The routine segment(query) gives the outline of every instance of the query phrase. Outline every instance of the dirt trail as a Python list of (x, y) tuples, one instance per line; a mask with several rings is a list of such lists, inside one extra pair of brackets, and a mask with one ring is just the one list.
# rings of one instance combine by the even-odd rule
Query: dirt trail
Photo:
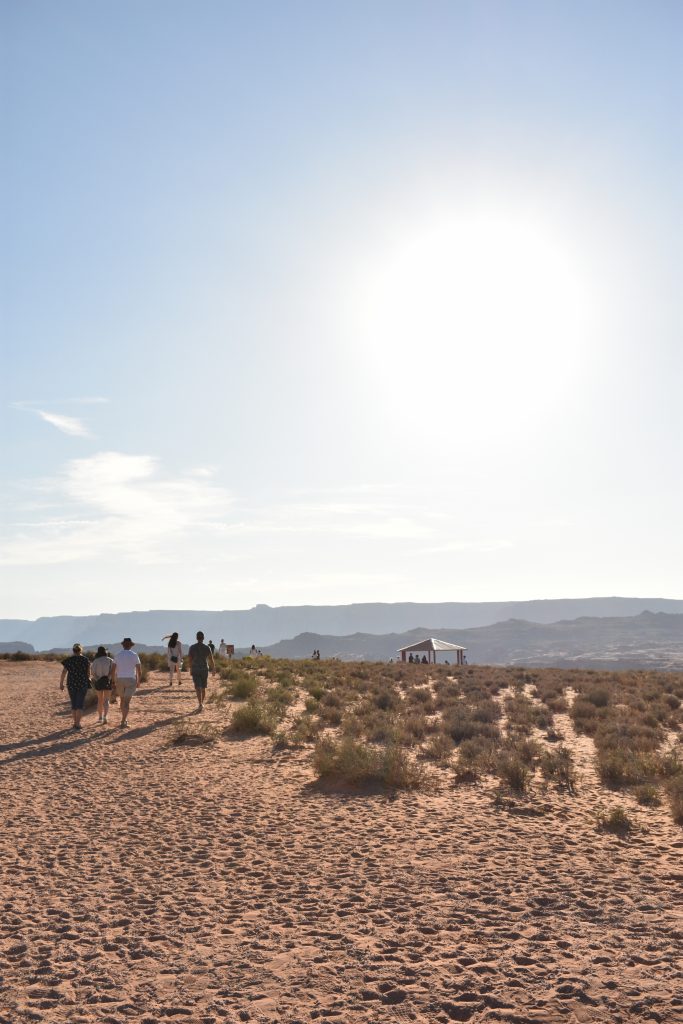
[[(0, 667), (0, 780), (4, 816), (1, 830), (0, 1023), (151, 1024), (171, 1019), (200, 1024), (243, 1021), (436, 1022), (682, 1021), (683, 1001), (683, 833), (671, 824), (625, 842), (594, 831), (591, 787), (576, 795), (544, 794), (545, 815), (514, 815), (496, 807), (484, 788), (443, 786), (441, 794), (361, 795), (322, 793), (315, 787), (306, 752), (272, 754), (269, 739), (225, 740), (212, 747), (172, 747), (170, 729), (195, 707), (188, 685), (169, 692), (159, 675), (134, 700), (129, 731), (97, 725), (91, 711), (80, 734), (71, 731), (54, 664), (1, 662)], [(225, 713), (211, 705), (201, 720), (218, 721)]]

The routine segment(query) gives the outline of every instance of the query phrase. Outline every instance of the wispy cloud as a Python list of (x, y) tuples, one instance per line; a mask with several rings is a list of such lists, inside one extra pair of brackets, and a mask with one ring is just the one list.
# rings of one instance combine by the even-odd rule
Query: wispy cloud
[(174, 560), (175, 545), (221, 525), (231, 505), (231, 498), (227, 491), (195, 475), (192, 470), (183, 475), (164, 476), (153, 456), (101, 451), (90, 457), (69, 461), (60, 476), (50, 481), (37, 482), (36, 488), (50, 495), (52, 507), (59, 506), (54, 517), (27, 525), (16, 523), (12, 534), (0, 547), (0, 564), (31, 565), (65, 563), (90, 559), (133, 558), (138, 563), (149, 564)]
[[(55, 412), (46, 407), (54, 404), (53, 402), (33, 400), (18, 400), (11, 403), (12, 408), (32, 413), (61, 432), (70, 436), (87, 438), (93, 436), (88, 426), (80, 418), (59, 412)], [(87, 396), (79, 398), (74, 398), (63, 400), (58, 403), (61, 407), (77, 405), (90, 405), (107, 403), (109, 399), (102, 396)]]
[(49, 412), (41, 409), (34, 410), (39, 417), (59, 430), (67, 435), (81, 437), (90, 437), (91, 435), (88, 429), (82, 421), (78, 418)]

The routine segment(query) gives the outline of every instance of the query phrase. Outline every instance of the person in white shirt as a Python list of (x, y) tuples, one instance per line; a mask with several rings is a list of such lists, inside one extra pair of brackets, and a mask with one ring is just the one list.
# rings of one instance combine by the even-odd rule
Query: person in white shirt
[(132, 650), (133, 640), (127, 637), (122, 640), (122, 650), (114, 656), (114, 675), (117, 693), (120, 698), (122, 715), (121, 728), (126, 728), (128, 724), (127, 719), (132, 697), (141, 683), (141, 664), (138, 655)]
[(182, 675), (181, 673), (183, 652), (178, 633), (175, 632), (162, 638), (164, 640), (168, 640), (167, 653), (167, 660), (169, 672), (169, 686), (172, 687), (174, 676), (177, 672), (178, 682), (180, 686), (182, 682)]
[(219, 647), (219, 657), (227, 657), (228, 651), (227, 645), (223, 639), (221, 639)]

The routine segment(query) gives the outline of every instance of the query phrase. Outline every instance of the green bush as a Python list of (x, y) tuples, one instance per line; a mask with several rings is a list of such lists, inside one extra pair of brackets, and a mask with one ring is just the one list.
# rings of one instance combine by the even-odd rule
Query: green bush
[(517, 754), (513, 752), (507, 752), (499, 755), (496, 767), (498, 776), (514, 791), (521, 793), (525, 792), (527, 788), (530, 776), (530, 769), (523, 759)]
[(628, 815), (625, 809), (621, 806), (617, 806), (608, 814), (603, 813), (598, 815), (598, 827), (604, 831), (624, 836), (634, 830), (634, 823)]
[(357, 785), (377, 783), (398, 789), (416, 789), (424, 783), (424, 773), (411, 760), (406, 750), (394, 745), (380, 748), (346, 737), (338, 741), (328, 737), (317, 742), (312, 763), (319, 777)]
[(258, 681), (256, 677), (248, 674), (241, 674), (238, 676), (234, 677), (229, 687), (229, 691), (230, 695), (233, 700), (248, 700), (254, 696), (258, 688)]
[(645, 784), (634, 789), (634, 795), (639, 805), (649, 807), (661, 805), (661, 798), (659, 792), (655, 786), (650, 784)]
[(572, 794), (575, 790), (575, 775), (572, 752), (566, 747), (561, 746), (551, 751), (544, 751), (540, 759), (540, 765), (543, 776), (548, 779), (556, 782), (559, 786), (563, 786)]
[(262, 701), (253, 698), (245, 704), (234, 710), (228, 731), (239, 734), (266, 735), (272, 735), (277, 727), (278, 719), (272, 707)]
[(679, 774), (670, 780), (667, 789), (667, 795), (671, 811), (674, 821), (678, 824), (683, 825), (683, 775)]

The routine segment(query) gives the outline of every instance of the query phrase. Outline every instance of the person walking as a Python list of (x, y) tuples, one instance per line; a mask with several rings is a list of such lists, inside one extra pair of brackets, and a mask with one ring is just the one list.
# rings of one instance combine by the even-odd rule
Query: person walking
[(183, 654), (182, 645), (179, 641), (179, 634), (175, 632), (162, 638), (168, 640), (167, 653), (167, 658), (169, 673), (169, 687), (172, 687), (174, 677), (177, 673), (179, 687), (182, 683), (182, 660)]
[(72, 649), (73, 653), (62, 662), (62, 671), (60, 681), (60, 691), (64, 690), (65, 680), (68, 693), (70, 698), (73, 717), (73, 730), (81, 730), (81, 720), (90, 679), (90, 663), (87, 657), (83, 655), (81, 643), (75, 643)]
[(131, 649), (134, 645), (132, 639), (128, 637), (123, 639), (122, 644), (123, 649), (116, 654), (114, 660), (114, 675), (116, 686), (116, 691), (120, 699), (122, 719), (119, 727), (124, 728), (128, 727), (127, 721), (131, 700), (141, 683), (141, 664), (138, 655)]
[(209, 663), (214, 674), (216, 670), (213, 655), (208, 645), (204, 644), (204, 635), (202, 631), (196, 633), (197, 642), (190, 646), (188, 654), (190, 671), (196, 691), (199, 712), (203, 711), (204, 703), (208, 681)]
[(98, 724), (108, 723), (109, 698), (112, 689), (113, 659), (108, 656), (104, 646), (99, 646), (95, 658), (90, 666), (91, 672), (92, 685), (97, 693), (98, 703)]

